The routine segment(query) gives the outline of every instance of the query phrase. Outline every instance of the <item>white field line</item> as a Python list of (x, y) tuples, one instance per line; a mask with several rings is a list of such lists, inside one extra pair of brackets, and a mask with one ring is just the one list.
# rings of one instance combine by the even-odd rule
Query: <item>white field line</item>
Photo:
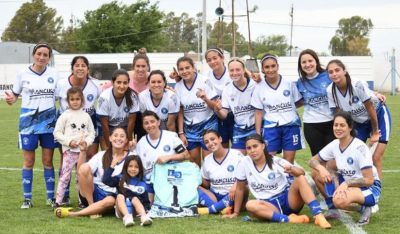
[[(0, 167), (0, 170), (13, 171), (20, 171), (23, 169), (21, 168), (12, 168)], [(45, 170), (41, 169), (33, 169), (33, 171), (41, 171), (41, 172)], [(59, 170), (55, 169), (56, 172)]]
[[(356, 225), (351, 216), (340, 210), (341, 216), (340, 221), (344, 224), (351, 234), (367, 234), (367, 232), (365, 231), (360, 227)], [(311, 182), (311, 180), (314, 184), (314, 182), (309, 173), (306, 170), (306, 175), (305, 175), (308, 181)], [(295, 162), (295, 166), (303, 169), (302, 166)]]

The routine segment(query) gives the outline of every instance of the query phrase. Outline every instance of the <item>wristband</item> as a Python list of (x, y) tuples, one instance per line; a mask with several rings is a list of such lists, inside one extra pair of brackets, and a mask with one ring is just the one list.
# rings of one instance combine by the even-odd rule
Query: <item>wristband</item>
[(180, 135), (184, 134), (184, 132), (179, 132), (178, 135)]

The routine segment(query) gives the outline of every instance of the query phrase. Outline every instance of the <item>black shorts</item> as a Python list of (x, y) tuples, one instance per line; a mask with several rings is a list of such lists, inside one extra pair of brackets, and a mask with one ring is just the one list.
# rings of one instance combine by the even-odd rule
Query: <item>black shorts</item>
[(313, 156), (319, 153), (324, 147), (335, 139), (336, 139), (333, 132), (333, 121), (328, 121), (330, 122), (312, 123), (304, 123), (304, 133), (307, 143), (309, 144), (312, 156)]

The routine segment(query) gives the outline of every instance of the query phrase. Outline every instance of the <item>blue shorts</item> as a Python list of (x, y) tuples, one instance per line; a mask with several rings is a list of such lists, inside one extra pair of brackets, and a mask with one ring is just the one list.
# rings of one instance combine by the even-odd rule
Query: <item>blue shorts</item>
[(102, 125), (101, 127), (100, 116), (97, 114), (95, 114), (95, 117), (96, 125), (93, 125), (97, 128), (95, 129), (96, 131), (96, 138), (103, 136)]
[(188, 151), (189, 151), (196, 148), (196, 147), (200, 145), (202, 149), (206, 150), (207, 152), (208, 150), (208, 149), (205, 145), (203, 141), (199, 142), (189, 142), (188, 140), (188, 146), (186, 147)]
[[(368, 187), (360, 187), (361, 190), (364, 196), (365, 200), (363, 205), (368, 206), (373, 206), (377, 204), (379, 202), (381, 193), (381, 181), (377, 180), (374, 180), (374, 182), (372, 186)], [(344, 178), (339, 173), (339, 177), (338, 179), (340, 184), (344, 182)]]
[[(381, 110), (377, 113), (378, 125), (378, 127), (380, 131), (381, 137), (379, 138), (379, 142), (386, 143), (389, 141), (391, 130), (391, 116), (389, 111), (386, 105), (383, 105)], [(359, 123), (355, 122), (356, 137), (361, 140), (365, 142), (370, 136), (372, 132), (372, 126), (370, 120), (369, 120), (364, 123)]]
[(153, 183), (146, 183), (148, 193), (156, 194), (155, 193), (155, 192), (154, 188)]
[(213, 195), (214, 193), (215, 198), (216, 196), (217, 201), (220, 201), (221, 200), (228, 195), (230, 194), (221, 194), (216, 192), (211, 189), (209, 190)]
[(27, 150), (34, 150), (38, 148), (39, 142), (40, 140), (40, 145), (42, 148), (53, 149), (61, 147), (59, 143), (55, 141), (54, 136), (52, 133), (48, 133), (44, 134), (19, 134), (19, 142), (18, 144), (20, 149)]
[(291, 209), (290, 205), (288, 200), (289, 188), (280, 194), (275, 196), (275, 197), (268, 199), (259, 199), (261, 200), (269, 203), (273, 205), (279, 210), (281, 214), (288, 215), (293, 214), (291, 213), (298, 214), (299, 214), (303, 207), (296, 211)]
[(238, 138), (233, 138), (231, 146), (232, 149), (246, 149), (245, 144), (245, 143), (247, 136), (246, 137)]
[[(93, 199), (94, 202), (97, 202), (102, 200), (106, 197), (109, 196), (113, 196), (115, 199), (116, 195), (115, 194), (105, 191), (98, 187), (98, 185), (94, 184)], [(88, 206), (89, 206), (87, 199), (84, 197), (79, 193), (79, 197), (83, 205), (87, 207)]]
[(279, 126), (272, 128), (264, 128), (263, 138), (268, 142), (267, 148), (269, 152), (275, 152), (281, 150), (294, 151), (299, 150), (305, 148), (304, 138), (300, 126)]
[(234, 121), (234, 117), (233, 112), (229, 112), (226, 119), (223, 120), (219, 119), (218, 120), (218, 131), (221, 135), (222, 139), (222, 143), (226, 143), (230, 141), (232, 141), (233, 135), (233, 127), (235, 123)]

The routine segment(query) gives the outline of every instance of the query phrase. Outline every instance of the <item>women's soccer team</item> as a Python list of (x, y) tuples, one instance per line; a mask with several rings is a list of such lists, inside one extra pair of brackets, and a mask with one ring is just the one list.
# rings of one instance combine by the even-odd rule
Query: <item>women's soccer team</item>
[[(90, 76), (88, 58), (78, 55), (71, 61), (71, 76), (61, 79), (55, 69), (48, 66), (53, 51), (48, 43), (37, 43), (32, 52), (34, 64), (20, 71), (12, 90), (6, 93), (6, 101), (10, 106), (22, 95), (18, 145), (23, 152), (22, 180), (24, 199), (21, 209), (32, 208), (32, 184), (36, 150), (40, 144), (47, 195), (46, 204), (53, 207), (57, 217), (86, 216), (97, 219), (115, 206), (116, 214), (126, 227), (134, 225), (134, 214), (139, 215), (141, 226), (151, 225), (153, 221), (148, 213), (156, 192), (150, 180), (154, 165), (189, 160), (201, 168), (202, 183), (198, 188), (199, 204), (198, 215), (224, 213), (223, 219), (238, 217), (240, 212), (246, 210), (255, 218), (272, 222), (309, 223), (309, 216), (300, 213), (305, 203), (312, 212), (315, 224), (324, 229), (332, 228), (327, 220), (341, 218), (341, 210), (360, 212), (358, 225), (368, 224), (371, 214), (377, 211), (381, 194), (382, 160), (391, 133), (391, 117), (383, 95), (369, 90), (367, 82), (351, 77), (342, 61), (332, 60), (323, 68), (316, 53), (309, 49), (302, 51), (298, 59), (299, 81), (294, 82), (279, 73), (279, 61), (276, 55), (266, 54), (260, 59), (262, 76), (247, 72), (244, 59), (233, 57), (225, 66), (223, 50), (213, 46), (205, 52), (205, 59), (211, 69), (205, 74), (198, 73), (193, 61), (188, 57), (178, 58), (176, 70), (169, 75), (176, 80), (175, 89), (169, 87), (164, 72), (160, 70), (150, 71), (150, 62), (145, 52), (134, 56), (132, 71), (116, 70), (111, 77), (111, 83), (102, 87), (97, 79)], [(295, 165), (296, 151), (305, 148), (306, 139), (312, 155), (308, 164), (315, 184), (328, 207), (328, 211), (324, 214), (303, 169)], [(72, 211), (69, 188), (72, 170), (75, 166), (80, 211)], [(57, 147), (61, 155), (58, 186), (56, 188), (53, 156)], [(303, 127), (296, 108), (304, 106)], [(169, 149), (159, 149), (160, 142), (172, 145)], [(56, 101), (61, 104), (56, 112)]]

